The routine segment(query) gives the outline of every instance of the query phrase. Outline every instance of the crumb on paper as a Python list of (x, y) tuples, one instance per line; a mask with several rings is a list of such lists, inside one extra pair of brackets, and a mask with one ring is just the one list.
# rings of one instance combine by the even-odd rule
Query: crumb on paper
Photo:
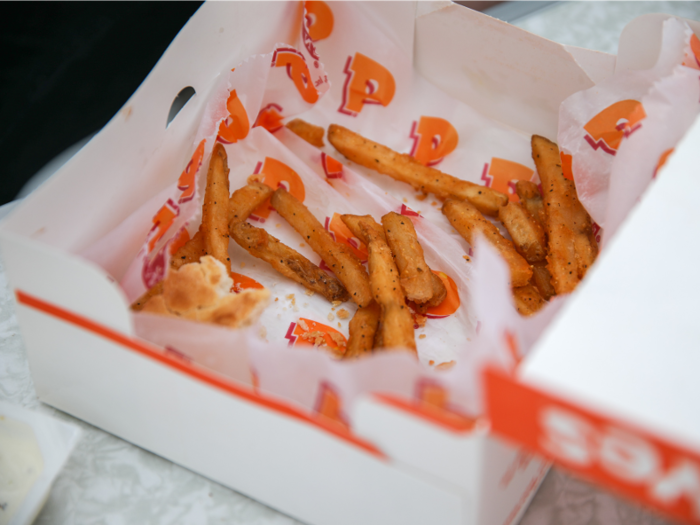
[(335, 315), (334, 317), (333, 313), (329, 313), (328, 315), (328, 319), (329, 321), (333, 321), (335, 319)]
[(336, 307), (342, 304), (342, 301), (333, 301), (332, 304), (333, 307)]
[(427, 317), (421, 314), (417, 313), (415, 315), (415, 320), (416, 324), (420, 327), (424, 327), (426, 323), (427, 319)]
[(305, 295), (310, 296), (312, 296), (316, 293), (312, 290), (307, 289), (305, 292)]
[(309, 341), (313, 343), (314, 347), (325, 346), (327, 345), (325, 338), (325, 334), (320, 331), (315, 331), (313, 332), (307, 332), (303, 333), (300, 337), (305, 340)]
[(261, 325), (259, 331), (259, 335), (261, 339), (266, 339), (267, 335), (267, 332), (266, 327)]
[(245, 268), (246, 265), (245, 262), (241, 262), (240, 264), (240, 268)]
[(275, 301), (276, 303), (279, 299), (277, 296), (275, 299)]
[(341, 348), (344, 348), (346, 345), (345, 339), (342, 335), (342, 334), (335, 332), (328, 334), (336, 345)]
[(420, 195), (417, 195), (415, 198), (419, 201), (424, 201), (428, 196), (429, 195), (424, 193)]
[(408, 203), (408, 201), (405, 197), (402, 199), (404, 203)]
[(420, 334), (419, 337), (419, 339), (424, 339), (426, 338), (426, 334)]
[(338, 327), (338, 328), (342, 328), (342, 324), (339, 322), (337, 323)]
[(306, 323), (303, 319), (299, 319), (298, 324), (304, 331), (308, 331), (309, 329), (308, 325)]
[(436, 366), (436, 370), (448, 370), (452, 368), (456, 363), (456, 361), (452, 360), (451, 361), (445, 362), (442, 363)]
[(434, 365), (435, 361), (434, 363), (434, 360), (429, 360), (429, 364), (430, 366)]
[(346, 309), (342, 308), (337, 313), (338, 318), (341, 319), (346, 319), (348, 318), (350, 314), (349, 313)]
[(438, 203), (436, 201), (432, 201), (431, 204), (431, 206), (437, 206)]
[(281, 319), (281, 314), (277, 314), (277, 318), (280, 319)]
[(463, 255), (462, 257), (468, 262), (471, 262), (471, 258), (467, 255)]
[[(306, 246), (305, 243), (300, 243), (299, 246), (300, 248), (304, 248)], [(312, 290), (311, 293), (314, 293)], [(307, 293), (308, 295), (308, 290)]]
[(274, 225), (276, 226), (274, 227), (278, 228), (282, 226), (280, 225), (282, 224), (278, 223)]
[(292, 310), (294, 311), (292, 312), (299, 312), (299, 309), (297, 305), (294, 305)]
[(293, 293), (286, 296), (286, 299), (290, 300), (292, 305), (296, 305), (295, 294)]

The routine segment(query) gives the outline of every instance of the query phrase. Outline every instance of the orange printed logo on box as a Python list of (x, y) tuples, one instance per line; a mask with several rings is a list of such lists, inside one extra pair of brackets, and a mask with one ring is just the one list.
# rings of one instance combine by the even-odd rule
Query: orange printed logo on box
[(285, 67), (289, 77), (293, 82), (302, 99), (308, 103), (313, 104), (318, 100), (319, 96), (317, 89), (312, 80), (308, 66), (304, 57), (300, 52), (293, 48), (280, 48), (275, 50), (272, 60), (272, 67)]
[(670, 148), (662, 153), (660, 157), (656, 167), (653, 174), (652, 178), (655, 179), (659, 170), (664, 166), (669, 156), (673, 153), (674, 149), (675, 148)]
[(306, 20), (310, 39), (314, 42), (327, 38), (331, 35), (334, 24), (334, 17), (332, 11), (327, 3), (323, 1), (306, 0), (304, 4), (306, 11)]
[(233, 285), (231, 291), (235, 293), (239, 293), (245, 289), (262, 289), (265, 287), (253, 279), (244, 275), (235, 272), (229, 271), (229, 275), (233, 280)]
[(492, 158), (490, 164), (486, 163), (483, 169), (481, 178), (486, 186), (509, 195), (509, 201), (517, 201), (517, 196), (515, 188), (517, 180), (530, 180), (535, 171), (532, 169), (516, 162), (498, 158)]
[(458, 133), (451, 123), (444, 119), (437, 117), (422, 116), (418, 122), (413, 121), (410, 137), (414, 140), (413, 145), (410, 155), (414, 157), (420, 163), (427, 166), (434, 166), (440, 163), (446, 155), (454, 151), (458, 144)]
[(342, 102), (338, 112), (352, 116), (357, 116), (362, 110), (365, 104), (375, 104), (386, 106), (392, 101), (395, 93), (395, 79), (388, 69), (370, 58), (358, 52), (353, 56), (348, 57), (345, 67), (346, 80), (343, 89)]
[(178, 202), (183, 203), (189, 201), (194, 197), (195, 189), (195, 177), (201, 165), (205, 147), (206, 139), (203, 139), (196, 148), (190, 160), (180, 176), (178, 180), (178, 188), (182, 193)]
[(344, 335), (336, 329), (321, 323), (305, 318), (299, 318), (298, 322), (290, 324), (285, 337), (289, 342), (289, 346), (310, 346), (315, 347), (324, 346), (329, 348), (337, 353), (344, 353), (347, 345), (347, 341)]
[(227, 109), (229, 113), (228, 117), (220, 123), (217, 140), (225, 144), (232, 144), (244, 138), (248, 135), (250, 128), (249, 118), (245, 109), (237, 94), (235, 89), (231, 91), (227, 100)]
[(343, 165), (338, 161), (334, 158), (329, 156), (324, 153), (321, 153), (321, 162), (325, 173), (327, 178), (332, 179), (339, 179), (343, 177)]
[(461, 302), (457, 286), (454, 280), (443, 272), (432, 270), (441, 280), (447, 291), (446, 298), (437, 306), (429, 308), (426, 313), (426, 317), (433, 319), (445, 318), (455, 313), (460, 306)]
[(324, 381), (320, 383), (317, 399), (314, 408), (314, 412), (320, 416), (334, 423), (341, 425), (344, 429), (349, 430), (350, 426), (348, 420), (343, 411), (341, 398), (334, 387), (329, 383)]
[(604, 109), (583, 126), (587, 133), (583, 138), (594, 150), (601, 149), (611, 155), (615, 155), (623, 137), (628, 137), (642, 126), (641, 121), (647, 116), (640, 101), (630, 99), (617, 102)]
[[(299, 201), (303, 202), (305, 198), (305, 187), (299, 175), (292, 169), (284, 163), (276, 159), (267, 156), (263, 162), (258, 162), (254, 172), (254, 176), (251, 178), (265, 184), (274, 190), (283, 187)], [(263, 222), (270, 214), (271, 208), (269, 198), (251, 214), (250, 218)]]
[(336, 242), (348, 244), (355, 255), (363, 262), (368, 261), (368, 253), (367, 248), (360, 240), (356, 238), (343, 222), (340, 215), (335, 212), (332, 218), (326, 217), (324, 226), (331, 236)]
[(282, 113), (283, 109), (279, 104), (271, 103), (260, 110), (255, 122), (254, 127), (261, 126), (271, 133), (275, 132), (283, 127), (282, 120), (283, 118)]

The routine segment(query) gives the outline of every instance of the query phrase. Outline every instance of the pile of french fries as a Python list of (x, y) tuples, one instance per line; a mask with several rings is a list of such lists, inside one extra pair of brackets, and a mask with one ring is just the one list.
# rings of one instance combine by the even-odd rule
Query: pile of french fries
[[(349, 299), (359, 306), (349, 325), (349, 337), (345, 351), (335, 355), (348, 359), (358, 358), (378, 349), (404, 348), (416, 352), (414, 326), (424, 323), (426, 310), (445, 301), (447, 291), (442, 281), (428, 266), (413, 224), (409, 218), (393, 212), (386, 214), (378, 222), (370, 215), (341, 215), (342, 223), (368, 247), (368, 272), (349, 246), (335, 241), (308, 208), (283, 187), (272, 189), (250, 177), (246, 186), (229, 194), (227, 156), (224, 147), (217, 143), (213, 150), (208, 172), (200, 227), (197, 233), (172, 256), (170, 266), (173, 271), (210, 255), (231, 271), (228, 243), (231, 239), (253, 256), (266, 262), (279, 273), (336, 305)], [(432, 193), (444, 201), (442, 212), (456, 231), (471, 245), (478, 231), (494, 246), (508, 265), (515, 306), (522, 315), (533, 315), (553, 296), (571, 292), (583, 277), (597, 255), (597, 246), (588, 214), (578, 200), (574, 184), (563, 177), (557, 145), (542, 137), (532, 136), (533, 157), (545, 191), (541, 194), (537, 184), (520, 180), (516, 185), (521, 204), (510, 202), (508, 196), (498, 191), (462, 180), (421, 164), (409, 155), (401, 154), (338, 125), (330, 125), (327, 138), (337, 150), (350, 160), (410, 185), (425, 194)], [(333, 276), (265, 231), (246, 222), (251, 213), (266, 202), (284, 218), (332, 271)], [(323, 147), (324, 129), (297, 119), (287, 124), (288, 128), (312, 145)], [(134, 310), (140, 310), (165, 292), (161, 281), (131, 305)], [(502, 236), (494, 220), (501, 221), (511, 239)]]

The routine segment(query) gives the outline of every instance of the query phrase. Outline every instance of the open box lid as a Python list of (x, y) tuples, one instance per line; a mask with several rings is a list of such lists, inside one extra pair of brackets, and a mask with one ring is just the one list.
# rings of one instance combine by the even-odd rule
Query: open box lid
[[(700, 212), (695, 198), (700, 188), (697, 167), (700, 162), (700, 122), (698, 118), (676, 148), (674, 153), (575, 293), (521, 365), (514, 379), (487, 374), (489, 413), (494, 431), (555, 459), (569, 469), (681, 519), (700, 524), (700, 382), (697, 377), (700, 361), (697, 339), (697, 297), (700, 292), (700, 277), (695, 266), (700, 249), (695, 241), (700, 230)], [(659, 31), (665, 15), (648, 15), (634, 21), (623, 34), (617, 68), (642, 69), (658, 57), (658, 46), (643, 45), (634, 54), (634, 40)], [(689, 23), (697, 35), (700, 24)]]

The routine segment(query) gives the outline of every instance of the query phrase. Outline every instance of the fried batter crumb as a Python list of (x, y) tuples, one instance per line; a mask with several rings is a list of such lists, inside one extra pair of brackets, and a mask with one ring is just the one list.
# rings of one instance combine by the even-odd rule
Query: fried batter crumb
[(426, 323), (427, 319), (427, 317), (421, 314), (417, 313), (415, 315), (415, 320), (416, 324), (420, 327), (424, 327)]
[(336, 323), (338, 324), (338, 328), (342, 328), (342, 324), (340, 322)]
[(342, 301), (333, 301), (332, 304), (333, 307), (336, 307), (342, 304)]
[(405, 197), (402, 199), (404, 203), (408, 203), (408, 201)]
[(420, 195), (417, 195), (416, 198), (418, 201), (424, 201), (428, 196), (428, 195), (424, 193)]
[(431, 204), (431, 206), (437, 206), (438, 203), (436, 201), (432, 201)]
[(342, 349), (344, 349), (346, 345), (345, 339), (342, 335), (342, 334), (335, 332), (328, 334), (336, 345)]
[(471, 258), (467, 255), (463, 255), (463, 257), (467, 262), (471, 262)]
[(437, 371), (438, 370), (447, 370), (453, 367), (456, 363), (456, 361), (452, 360), (450, 360), (452, 361), (444, 362), (436, 366)]
[(266, 339), (267, 335), (267, 331), (265, 326), (260, 326), (259, 333), (260, 338), (262, 339)]
[(341, 319), (346, 319), (348, 318), (350, 314), (349, 313), (346, 309), (340, 309), (337, 313), (338, 318)]
[(308, 331), (309, 329), (308, 325), (306, 323), (303, 319), (299, 319), (298, 324), (304, 331)]
[(325, 334), (320, 331), (316, 331), (312, 332), (307, 332), (299, 336), (303, 339), (313, 342), (314, 347), (325, 346), (327, 345), (325, 338)]
[(301, 243), (300, 242), (299, 247), (304, 248), (306, 246), (305, 243)]
[(308, 290), (308, 288), (305, 292), (305, 295), (310, 296), (312, 296), (316, 293), (312, 290)]
[(241, 262), (240, 265), (241, 268), (245, 268), (246, 264), (245, 266), (245, 262)]
[(295, 294), (294, 295), (293, 293), (286, 296), (286, 299), (290, 300), (292, 305), (296, 305)]
[(419, 339), (424, 339), (426, 338), (426, 334), (420, 334), (419, 337)]
[(329, 313), (328, 315), (328, 319), (329, 321), (333, 321), (335, 319), (335, 315), (334, 317), (333, 313)]

